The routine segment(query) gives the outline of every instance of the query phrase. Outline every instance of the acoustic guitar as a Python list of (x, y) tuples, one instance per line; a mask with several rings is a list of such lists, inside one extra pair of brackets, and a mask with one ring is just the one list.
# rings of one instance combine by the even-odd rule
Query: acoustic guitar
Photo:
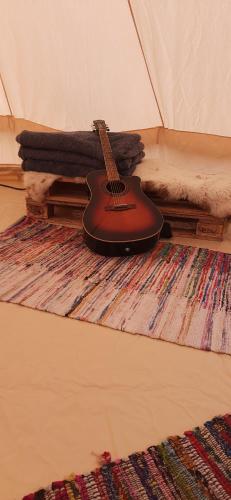
[(144, 193), (141, 188), (141, 179), (137, 176), (120, 176), (114, 159), (107, 132), (108, 128), (103, 120), (95, 120), (94, 123), (95, 130), (99, 135), (106, 169), (90, 172), (86, 178), (91, 196), (90, 201), (83, 215), (83, 225), (85, 242), (89, 248), (95, 252), (105, 256), (114, 256), (131, 255), (145, 252), (152, 248), (158, 240), (163, 223), (163, 217), (157, 208), (153, 203)]

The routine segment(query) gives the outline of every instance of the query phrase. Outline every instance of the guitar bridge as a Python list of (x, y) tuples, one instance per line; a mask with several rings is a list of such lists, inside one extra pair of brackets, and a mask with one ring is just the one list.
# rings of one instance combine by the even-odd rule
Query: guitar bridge
[(107, 211), (120, 211), (132, 209), (136, 208), (136, 205), (131, 203), (132, 204), (115, 204), (106, 206), (105, 209)]

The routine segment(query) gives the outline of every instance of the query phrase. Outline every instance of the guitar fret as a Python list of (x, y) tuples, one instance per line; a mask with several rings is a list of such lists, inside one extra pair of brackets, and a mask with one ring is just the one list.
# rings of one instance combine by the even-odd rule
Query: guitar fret
[(103, 129), (99, 129), (99, 135), (102, 148), (103, 152), (104, 159), (107, 172), (107, 173), (109, 180), (119, 180), (120, 178), (115, 161), (113, 157), (113, 153), (112, 152), (110, 142), (107, 133), (107, 131)]

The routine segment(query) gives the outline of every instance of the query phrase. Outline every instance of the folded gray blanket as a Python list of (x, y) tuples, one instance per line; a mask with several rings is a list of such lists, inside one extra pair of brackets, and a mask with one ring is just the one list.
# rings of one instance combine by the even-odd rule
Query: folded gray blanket
[[(22, 161), (22, 169), (25, 171), (31, 171), (51, 173), (58, 175), (61, 175), (69, 177), (84, 177), (90, 172), (94, 170), (105, 169), (105, 165), (103, 160), (96, 165), (96, 161), (92, 164), (74, 163), (57, 161), (51, 161), (32, 159), (27, 159)], [(121, 175), (131, 175), (134, 171), (137, 164), (141, 161), (144, 156), (144, 152), (142, 150), (139, 154), (132, 158), (129, 158), (125, 160), (116, 161), (118, 170)]]
[[(31, 148), (21, 146), (18, 153), (19, 157), (24, 160), (41, 160), (59, 162), (71, 163), (95, 167), (96, 168), (104, 168), (103, 158), (99, 159), (99, 158), (89, 156), (73, 152), (64, 151), (56, 150), (51, 150)], [(144, 156), (144, 145), (140, 142), (134, 145), (131, 156), (131, 151), (128, 151), (128, 155), (126, 159), (122, 159), (117, 157), (115, 153), (114, 154), (115, 161), (120, 164), (125, 166), (127, 161), (130, 166), (130, 160), (136, 157), (142, 153), (141, 158)]]
[[(19, 142), (21, 146), (35, 150), (46, 150), (61, 151), (71, 153), (75, 153), (96, 159), (103, 160), (103, 154), (98, 134), (86, 131), (74, 132), (56, 132), (52, 133), (42, 132), (31, 132), (25, 130), (16, 137), (17, 142)], [(137, 155), (143, 147), (140, 141), (141, 138), (139, 134), (120, 133), (109, 132), (109, 139), (115, 160), (131, 158)], [(22, 149), (21, 154), (24, 154)]]

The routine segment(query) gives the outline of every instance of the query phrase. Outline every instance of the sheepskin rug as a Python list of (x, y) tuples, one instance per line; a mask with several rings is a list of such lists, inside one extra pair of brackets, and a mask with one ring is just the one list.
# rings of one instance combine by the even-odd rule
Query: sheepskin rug
[[(30, 198), (36, 202), (43, 203), (41, 202), (45, 201), (46, 195), (49, 189), (55, 181), (63, 179), (63, 176), (46, 173), (27, 171), (29, 172), (24, 172), (24, 187), (26, 188), (27, 194)], [(70, 181), (77, 183), (85, 184), (85, 178), (81, 177), (75, 177)]]
[(203, 208), (206, 208), (214, 217), (226, 217), (231, 216), (231, 170), (222, 165), (208, 167), (202, 170), (201, 167), (191, 166), (188, 168), (180, 165), (176, 166), (158, 159), (148, 158), (138, 165), (134, 175), (141, 176), (143, 188), (152, 191), (158, 192), (162, 198), (172, 200), (187, 200)]
[[(166, 162), (161, 159), (149, 157), (148, 156), (138, 165), (133, 175), (137, 175), (141, 178), (143, 189), (155, 192), (164, 199), (174, 200), (178, 200), (182, 199), (187, 200), (201, 207), (208, 209), (211, 214), (216, 217), (226, 217), (231, 216), (231, 170), (225, 166), (217, 165), (208, 166), (203, 169), (194, 165), (189, 167), (181, 165), (177, 166)], [(24, 183), (29, 196), (37, 202), (41, 202), (45, 199), (46, 193), (51, 185), (57, 180), (62, 179), (62, 177), (51, 174), (31, 172), (24, 172)], [(85, 182), (84, 178), (77, 177), (72, 179), (73, 182)]]

